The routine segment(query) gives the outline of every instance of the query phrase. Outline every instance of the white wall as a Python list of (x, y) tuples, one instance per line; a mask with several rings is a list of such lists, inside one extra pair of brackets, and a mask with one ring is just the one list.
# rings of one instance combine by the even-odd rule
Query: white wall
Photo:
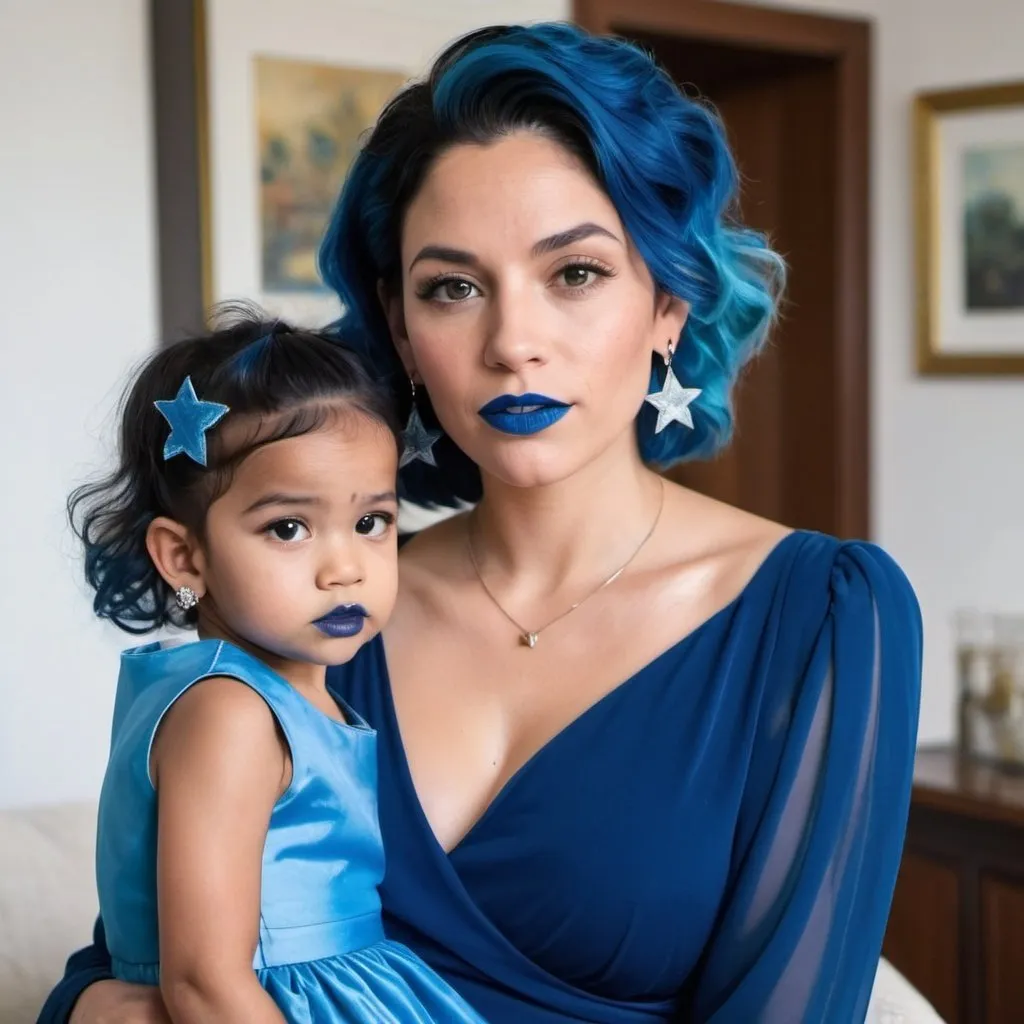
[(1024, 380), (921, 379), (913, 371), (914, 283), (911, 101), (916, 92), (982, 82), (1024, 79), (1024, 5), (1018, 0), (820, 0), (813, 4), (774, 0), (774, 5), (875, 18), (873, 102), (872, 225), (873, 238), (872, 471), (874, 536), (900, 561), (917, 589), (926, 623), (925, 672), (920, 738), (924, 743), (953, 737), (955, 690), (952, 624), (954, 609), (967, 606), (1024, 612)]
[[(64, 493), (103, 455), (112, 404), (127, 367), (147, 351), (155, 332), (154, 248), (145, 0), (0, 0), (0, 240), (0, 335), (5, 393), (0, 412), (6, 480), (0, 500), (5, 528), (0, 535), (0, 631), (7, 656), (0, 665), (0, 807), (94, 795), (101, 778), (120, 636), (94, 622), (67, 555), (73, 550), (61, 518)], [(922, 740), (951, 735), (953, 688), (949, 620), (953, 609), (965, 604), (1024, 609), (1024, 382), (922, 381), (913, 373), (912, 254), (909, 118), (910, 96), (919, 89), (1024, 76), (1024, 7), (1019, 0), (774, 0), (778, 5), (875, 17), (873, 205), (873, 470), (875, 535), (905, 566), (920, 594), (928, 630)], [(415, 34), (425, 54), (457, 33), (486, 22), (568, 16), (570, 0), (378, 0), (331, 0), (350, 7), (353, 18), (396, 19), (405, 40)], [(387, 38), (381, 37), (381, 62), (394, 63)], [(925, 457), (925, 445), (944, 457)]]
[(899, 17), (884, 15), (878, 36), (876, 98), (874, 316), (874, 428), (873, 443), (876, 534), (902, 561), (918, 589), (926, 622), (925, 685), (920, 734), (922, 742), (953, 736), (955, 693), (952, 623), (953, 610), (966, 606), (1024, 612), (1024, 379), (987, 381), (922, 379), (914, 376), (910, 352), (914, 335), (910, 102), (917, 91), (1024, 78), (1024, 4), (1017, 0), (909, 0)]
[(94, 620), (76, 567), (65, 556), (72, 546), (64, 527), (63, 504), (67, 492), (104, 450), (99, 440), (123, 375), (154, 339), (155, 307), (147, 52), (142, 0), (108, 0), (81, 4), (56, 0), (0, 0), (0, 335), (3, 399), (0, 403), (0, 442), (5, 476), (0, 499), (0, 595), (0, 806), (94, 795), (101, 777), (120, 637)]
[[(0, 632), (5, 656), (0, 663), (0, 807), (90, 797), (97, 793), (104, 767), (119, 649), (127, 638), (93, 619), (62, 512), (66, 493), (110, 454), (113, 407), (130, 367), (148, 352), (156, 337), (155, 238), (146, 0), (0, 0), (0, 343), (3, 352), (0, 433), (6, 477), (0, 499)], [(393, 66), (413, 47), (426, 59), (456, 35), (488, 22), (567, 17), (569, 0), (444, 0), (427, 5), (414, 0), (330, 0), (331, 8), (349, 7), (353, 18), (379, 25), (380, 62)], [(391, 51), (388, 29), (403, 41), (403, 54)]]

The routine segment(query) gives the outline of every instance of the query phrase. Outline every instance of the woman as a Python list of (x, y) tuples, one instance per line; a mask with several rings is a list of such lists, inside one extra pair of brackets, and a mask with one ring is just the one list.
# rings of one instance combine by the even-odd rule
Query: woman
[[(713, 454), (729, 439), (731, 384), (762, 341), (774, 311), (781, 264), (758, 237), (728, 221), (737, 177), (719, 123), (633, 47), (561, 25), (487, 29), (453, 44), (429, 75), (391, 102), (353, 168), (323, 247), (323, 267), (378, 368), (412, 399), (402, 485), (414, 502), (477, 505), (421, 533), (403, 549), (399, 605), (382, 638), (333, 675), (332, 688), (380, 731), (381, 817), (389, 868), (382, 893), (390, 935), (408, 943), (495, 1024), (693, 1021), (727, 1024), (862, 1021), (899, 862), (909, 796), (920, 681), (920, 618), (909, 583), (879, 548), (787, 529), (668, 483), (646, 466)], [(77, 1023), (161, 1019), (153, 994), (107, 981), (87, 988), (70, 1018)], [(103, 943), (75, 956), (43, 1019), (64, 1020), (82, 987), (106, 976)]]

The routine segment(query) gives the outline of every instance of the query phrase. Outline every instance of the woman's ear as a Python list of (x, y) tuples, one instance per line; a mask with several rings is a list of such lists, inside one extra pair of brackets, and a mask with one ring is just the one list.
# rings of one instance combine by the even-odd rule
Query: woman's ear
[(400, 291), (396, 294), (387, 288), (383, 280), (379, 280), (377, 284), (378, 297), (385, 315), (394, 345), (407, 375), (411, 378), (415, 378), (415, 365), (406, 329), (402, 297)]
[(146, 547), (150, 557), (161, 576), (174, 591), (183, 586), (190, 587), (199, 598), (205, 595), (206, 587), (203, 570), (204, 562), (198, 543), (191, 530), (169, 517), (160, 516), (153, 519), (146, 531)]
[(675, 345), (680, 337), (689, 315), (690, 305), (687, 301), (664, 291), (660, 291), (656, 294), (654, 336), (654, 350), (664, 357), (667, 353), (667, 347), (669, 342)]

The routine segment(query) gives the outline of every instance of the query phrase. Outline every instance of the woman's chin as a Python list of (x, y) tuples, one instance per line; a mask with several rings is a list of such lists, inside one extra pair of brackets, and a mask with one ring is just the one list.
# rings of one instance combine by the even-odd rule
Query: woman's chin
[(595, 459), (599, 457), (599, 453), (574, 451), (562, 446), (540, 450), (540, 446), (525, 446), (500, 452), (488, 452), (479, 462), (483, 474), (509, 487), (523, 489), (538, 489), (561, 483), (575, 475)]
[(513, 437), (493, 431), (475, 431), (460, 447), (480, 469), (483, 476), (508, 487), (524, 489), (543, 488), (561, 483), (601, 463), (608, 467), (618, 461), (639, 458), (633, 421), (627, 419), (618, 432), (609, 431), (610, 423), (574, 424), (560, 423), (541, 433), (526, 437)]

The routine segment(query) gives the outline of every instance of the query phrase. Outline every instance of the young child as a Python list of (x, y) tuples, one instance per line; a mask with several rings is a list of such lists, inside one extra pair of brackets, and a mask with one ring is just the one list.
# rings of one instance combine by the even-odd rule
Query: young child
[(167, 626), (197, 627), (199, 641), (171, 647), (155, 642), (123, 652), (108, 765), (100, 799), (97, 857), (100, 908), (117, 979), (159, 985), (174, 1024), (479, 1022), (482, 1018), (410, 951), (383, 936), (378, 891), (385, 867), (376, 811), (376, 734), (325, 689), (325, 666), (345, 662), (380, 629), (392, 610), (397, 588), (396, 495), (397, 431), (388, 400), (348, 349), (325, 335), (250, 319), (160, 351), (141, 370), (122, 407), (120, 464), (112, 475), (73, 494), (68, 508), (85, 548), (85, 563), (96, 612), (132, 634)]

